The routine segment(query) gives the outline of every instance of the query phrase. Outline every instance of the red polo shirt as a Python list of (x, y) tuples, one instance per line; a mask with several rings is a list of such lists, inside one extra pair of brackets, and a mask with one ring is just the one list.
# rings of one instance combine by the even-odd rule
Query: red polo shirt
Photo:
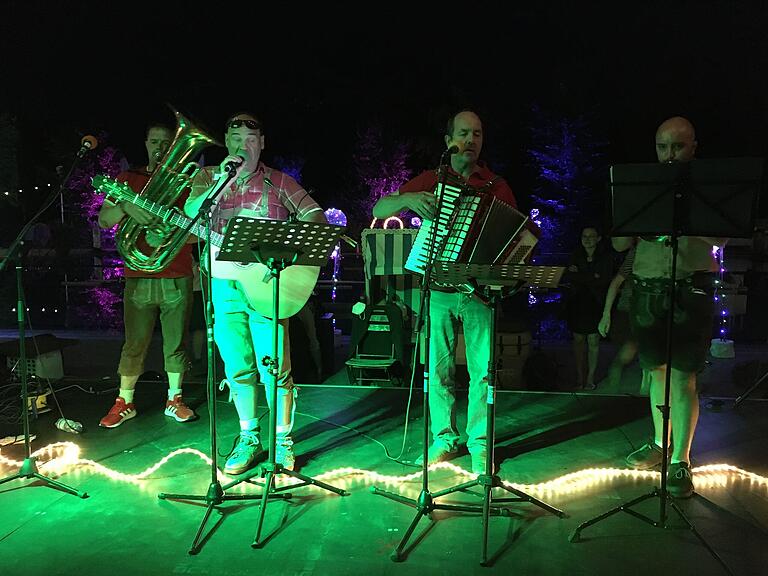
[[(516, 208), (517, 206), (515, 197), (507, 183), (503, 178), (499, 178), (483, 163), (478, 163), (466, 183), (473, 188), (483, 188), (492, 182), (487, 190), (497, 198)], [(423, 172), (400, 187), (400, 193), (408, 193), (434, 190), (438, 179), (436, 169)], [(449, 166), (446, 170), (453, 178), (463, 180), (463, 178)]]
[[(192, 244), (185, 244), (171, 262), (162, 271), (155, 273), (150, 273), (134, 270), (125, 265), (124, 269), (125, 277), (138, 278), (175, 278), (192, 276)], [(117, 175), (116, 180), (127, 183), (136, 193), (140, 192), (151, 176), (145, 168), (128, 170)], [(137, 246), (141, 252), (148, 254), (153, 250), (145, 241), (143, 232), (137, 239)], [(189, 192), (184, 192), (177, 201), (175, 205), (183, 210), (184, 204)]]

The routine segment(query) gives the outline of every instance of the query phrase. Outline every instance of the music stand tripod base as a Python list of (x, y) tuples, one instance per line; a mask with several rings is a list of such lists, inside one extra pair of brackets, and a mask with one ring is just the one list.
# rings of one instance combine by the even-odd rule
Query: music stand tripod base
[[(206, 494), (158, 493), (158, 499), (163, 500), (206, 502), (206, 508), (203, 518), (197, 530), (188, 554), (195, 555), (199, 553), (205, 541), (211, 536), (216, 527), (215, 525), (203, 539), (203, 532), (213, 510), (228, 501), (240, 501), (265, 498), (289, 498), (291, 494), (239, 494), (231, 495), (225, 494), (226, 490), (239, 482), (235, 482), (222, 486), (219, 480), (219, 471), (216, 464), (216, 459), (218, 454), (216, 424), (217, 420), (215, 370), (214, 331), (212, 296), (212, 282), (210, 273), (203, 276), (207, 283), (204, 293), (206, 297), (207, 368), (207, 390), (209, 422), (210, 458), (210, 482)], [(206, 244), (211, 245), (210, 209), (201, 208), (199, 218), (203, 224)], [(231, 173), (220, 181), (219, 186), (221, 190), (232, 177)], [(207, 270), (211, 269), (211, 251), (206, 249)], [(218, 510), (223, 517), (224, 511)]]
[[(432, 493), (425, 487), (416, 500), (398, 494), (372, 487), (372, 493), (417, 508), (417, 513), (398, 545), (389, 557), (396, 562), (404, 560), (404, 549), (422, 516), (431, 517), (432, 510), (448, 510), (468, 512), (480, 512), (482, 519), (481, 565), (488, 566), (488, 533), (490, 516), (510, 516), (510, 511), (505, 507), (498, 507), (493, 504), (504, 505), (517, 502), (529, 502), (561, 518), (566, 516), (564, 512), (515, 488), (505, 485), (494, 472), (493, 452), (495, 435), (496, 329), (495, 320), (497, 312), (498, 290), (488, 290), (491, 310), (491, 348), (489, 358), (486, 436), (488, 444), (486, 452), (485, 471), (473, 480)], [(564, 269), (560, 267), (539, 267), (519, 265), (482, 265), (435, 261), (435, 280), (441, 283), (455, 286), (469, 284), (477, 286), (512, 287), (518, 289), (526, 285), (545, 287), (557, 286)], [(476, 486), (483, 488), (483, 506), (469, 505), (448, 505), (436, 503), (435, 499), (466, 490)], [(498, 488), (515, 495), (515, 497), (493, 498), (493, 488)], [(425, 418), (428, 418), (428, 406), (425, 406)]]
[[(313, 222), (248, 218), (237, 215), (228, 222), (218, 259), (242, 262), (257, 262), (267, 266), (272, 284), (272, 355), (265, 359), (272, 381), (270, 418), (269, 422), (270, 432), (269, 457), (260, 472), (264, 477), (263, 483), (251, 482), (262, 487), (263, 491), (256, 532), (251, 547), (260, 548), (266, 543), (266, 538), (262, 538), (262, 530), (267, 505), (270, 495), (280, 494), (286, 490), (312, 485), (342, 496), (347, 496), (348, 492), (306, 475), (288, 469), (276, 461), (276, 454), (279, 359), (279, 329), (280, 277), (283, 270), (291, 265), (320, 266), (328, 261), (345, 227)], [(275, 478), (283, 474), (299, 480), (298, 484), (276, 487)], [(252, 474), (230, 485), (250, 480), (256, 474)]]

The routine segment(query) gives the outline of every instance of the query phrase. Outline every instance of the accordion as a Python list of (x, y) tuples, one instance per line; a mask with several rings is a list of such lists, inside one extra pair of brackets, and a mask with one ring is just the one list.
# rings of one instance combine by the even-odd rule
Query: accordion
[[(442, 200), (440, 210), (435, 220), (424, 220), (405, 263), (405, 269), (423, 276), (432, 250), (433, 228), (435, 245), (434, 260), (460, 263), (489, 265), (494, 264), (523, 264), (539, 239), (525, 227), (529, 219), (513, 207), (481, 189), (468, 188), (463, 182), (450, 178), (444, 183), (438, 183), (435, 193)], [(455, 287), (463, 291), (473, 291), (468, 284)]]

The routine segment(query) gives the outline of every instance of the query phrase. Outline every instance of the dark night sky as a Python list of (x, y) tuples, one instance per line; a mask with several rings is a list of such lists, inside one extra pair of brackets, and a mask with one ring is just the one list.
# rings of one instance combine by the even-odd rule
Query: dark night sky
[(360, 15), (363, 3), (351, 4), (344, 17), (353, 21), (341, 25), (342, 11), (332, 8), (304, 12), (298, 3), (286, 8), (238, 8), (233, 4), (213, 3), (192, 9), (190, 3), (71, 2), (67, 3), (5, 1), (2, 8), (0, 47), (3, 57), (0, 111), (15, 114), (20, 128), (19, 169), (21, 183), (29, 184), (76, 149), (82, 133), (103, 129), (132, 162), (142, 162), (144, 122), (149, 118), (165, 117), (164, 102), (171, 102), (217, 132), (231, 110), (254, 109), (267, 121), (268, 153), (306, 156), (304, 183), (317, 189), (320, 200), (332, 201), (335, 189), (349, 183), (355, 130), (375, 120), (384, 123), (393, 138), (411, 140), (426, 161), (434, 161), (434, 147), (442, 145), (441, 132), (447, 112), (466, 104), (479, 110), (486, 124), (486, 155), (505, 158), (507, 178), (520, 197), (528, 194), (533, 178), (524, 164), (533, 104), (563, 115), (590, 114), (595, 135), (609, 140), (608, 162), (653, 161), (653, 132), (660, 121), (674, 113), (689, 116), (697, 126), (700, 157), (766, 155), (767, 114), (768, 11), (762, 2), (540, 2), (534, 7), (509, 3), (504, 17), (476, 4), (452, 18), (453, 5), (442, 4), (430, 9), (442, 16), (408, 12), (417, 4), (365, 5), (372, 15)]

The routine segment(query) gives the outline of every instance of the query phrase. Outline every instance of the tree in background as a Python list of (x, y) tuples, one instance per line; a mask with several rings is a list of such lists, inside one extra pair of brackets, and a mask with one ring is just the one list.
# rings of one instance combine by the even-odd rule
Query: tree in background
[[(526, 151), (528, 162), (536, 177), (531, 199), (530, 217), (542, 230), (534, 263), (542, 264), (563, 265), (578, 242), (582, 226), (585, 222), (601, 224), (605, 213), (604, 182), (604, 157), (608, 142), (594, 135), (591, 120), (584, 114), (569, 116), (543, 110), (534, 105), (529, 128), (530, 144)], [(535, 323), (538, 338), (560, 340), (567, 338), (568, 332), (563, 316), (564, 301), (560, 290), (540, 295), (529, 294), (528, 301), (531, 315), (536, 318)]]
[(576, 244), (581, 225), (585, 221), (601, 223), (604, 215), (604, 201), (602, 173), (607, 142), (593, 134), (590, 118), (583, 114), (568, 117), (545, 111), (534, 105), (529, 126), (530, 144), (527, 150), (530, 165), (536, 173), (536, 183), (532, 195), (532, 207), (538, 211), (535, 220), (540, 221), (543, 235), (540, 241), (540, 252), (546, 254), (569, 254)]
[(407, 165), (410, 155), (410, 144), (388, 136), (380, 124), (372, 124), (358, 131), (355, 149), (353, 156), (353, 168), (360, 188), (344, 203), (353, 217), (366, 224), (371, 221), (373, 205), (383, 196), (393, 193), (410, 178), (412, 171)]

